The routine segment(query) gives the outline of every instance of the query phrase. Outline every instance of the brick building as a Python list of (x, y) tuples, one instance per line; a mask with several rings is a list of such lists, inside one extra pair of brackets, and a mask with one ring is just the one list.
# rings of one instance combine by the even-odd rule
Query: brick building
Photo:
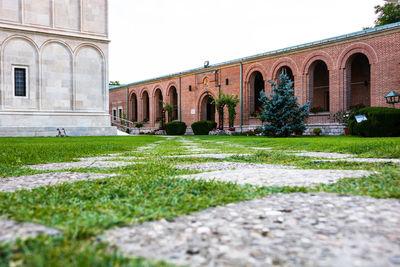
[(271, 93), (271, 86), (267, 81), (276, 79), (283, 70), (294, 80), (296, 96), (302, 105), (309, 100), (315, 113), (311, 113), (307, 121), (309, 128), (318, 127), (323, 128), (326, 134), (337, 134), (342, 130), (342, 126), (328, 119), (329, 114), (349, 110), (351, 106), (360, 104), (366, 106), (387, 106), (384, 96), (393, 90), (400, 92), (400, 22), (354, 33), (256, 55), (152, 79), (115, 87), (110, 89), (110, 111), (114, 122), (125, 114), (130, 121), (145, 121), (145, 127), (154, 129), (158, 127), (162, 112), (161, 101), (168, 102), (174, 107), (171, 119), (184, 121), (189, 127), (193, 122), (203, 119), (217, 119), (215, 107), (210, 103), (210, 96), (216, 97), (221, 92), (238, 95), (241, 103), (237, 106), (236, 129), (244, 130), (255, 127), (261, 123), (254, 115), (260, 107), (258, 97), (261, 90), (265, 90), (267, 94)]

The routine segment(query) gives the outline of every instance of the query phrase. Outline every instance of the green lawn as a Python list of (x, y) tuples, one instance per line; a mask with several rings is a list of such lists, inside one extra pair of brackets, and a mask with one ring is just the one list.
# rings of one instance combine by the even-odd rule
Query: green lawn
[[(293, 187), (267, 187), (241, 186), (231, 183), (197, 181), (177, 179), (177, 175), (191, 173), (191, 171), (175, 169), (174, 164), (211, 161), (217, 160), (197, 158), (164, 158), (160, 156), (188, 153), (177, 140), (151, 136), (134, 137), (37, 138), (0, 138), (0, 177), (15, 176), (38, 173), (22, 167), (28, 164), (33, 164), (72, 161), (76, 158), (119, 153), (129, 156), (143, 156), (143, 163), (114, 169), (80, 169), (74, 171), (87, 172), (117, 173), (118, 177), (36, 188), (30, 191), (23, 190), (13, 193), (0, 193), (0, 217), (27, 222), (34, 222), (57, 228), (63, 232), (63, 236), (53, 237), (40, 237), (10, 245), (0, 245), (0, 266), (7, 266), (10, 261), (16, 266), (168, 266), (164, 263), (158, 263), (140, 259), (127, 259), (96, 239), (105, 230), (113, 227), (133, 224), (164, 218), (169, 219), (179, 215), (191, 213), (215, 206), (262, 197), (274, 193), (309, 192), (326, 192), (363, 195), (379, 198), (400, 198), (400, 168), (398, 164), (384, 163), (316, 162), (309, 158), (290, 155), (283, 152), (297, 150), (353, 153), (363, 157), (385, 157), (400, 158), (400, 138), (314, 137), (286, 138), (244, 137), (208, 137), (183, 137), (194, 142), (200, 147), (214, 149), (219, 153), (237, 152), (252, 154), (247, 156), (234, 156), (228, 160), (234, 161), (293, 165), (298, 168), (327, 169), (366, 169), (377, 173), (362, 179), (343, 179), (333, 185), (320, 185), (313, 188)], [(152, 151), (136, 151), (138, 147), (148, 145), (158, 141), (166, 141), (156, 146)], [(277, 151), (256, 151), (249, 148), (256, 147), (273, 147)]]

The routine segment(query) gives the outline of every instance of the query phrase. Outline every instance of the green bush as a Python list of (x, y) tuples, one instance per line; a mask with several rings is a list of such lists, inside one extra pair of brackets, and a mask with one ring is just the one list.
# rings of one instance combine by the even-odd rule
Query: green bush
[[(400, 136), (400, 110), (398, 109), (382, 107), (370, 107), (361, 109), (350, 116), (349, 123), (349, 131), (351, 135), (361, 136), (368, 137), (395, 137)], [(355, 120), (355, 115), (365, 115), (368, 119), (359, 123)]]
[(201, 120), (192, 124), (191, 127), (195, 135), (208, 135), (211, 130), (215, 128), (216, 128), (217, 124), (216, 122), (207, 120)]
[(185, 123), (180, 121), (172, 121), (174, 122), (170, 122), (164, 125), (165, 129), (167, 135), (184, 135), (187, 127)]

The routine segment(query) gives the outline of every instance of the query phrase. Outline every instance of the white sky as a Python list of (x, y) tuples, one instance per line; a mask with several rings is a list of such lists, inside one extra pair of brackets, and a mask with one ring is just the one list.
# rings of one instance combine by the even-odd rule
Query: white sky
[(110, 26), (110, 80), (117, 80), (125, 84), (203, 66), (204, 61), (208, 60), (212, 64), (282, 48), (358, 31), (365, 27), (373, 25), (375, 19), (374, 6), (385, 3), (382, 0), (249, 0), (109, 0), (110, 10), (109, 20)]

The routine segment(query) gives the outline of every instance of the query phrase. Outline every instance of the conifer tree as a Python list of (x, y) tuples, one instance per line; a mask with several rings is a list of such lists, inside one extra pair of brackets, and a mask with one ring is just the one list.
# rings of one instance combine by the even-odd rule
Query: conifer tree
[(266, 96), (264, 91), (262, 91), (260, 99), (262, 103), (262, 111), (263, 125), (261, 128), (262, 135), (277, 137), (286, 137), (296, 132), (302, 132), (306, 129), (304, 122), (309, 113), (309, 102), (306, 105), (300, 106), (294, 94), (293, 83), (285, 73), (282, 73), (279, 78), (279, 84), (272, 83), (272, 93), (269, 98)]

